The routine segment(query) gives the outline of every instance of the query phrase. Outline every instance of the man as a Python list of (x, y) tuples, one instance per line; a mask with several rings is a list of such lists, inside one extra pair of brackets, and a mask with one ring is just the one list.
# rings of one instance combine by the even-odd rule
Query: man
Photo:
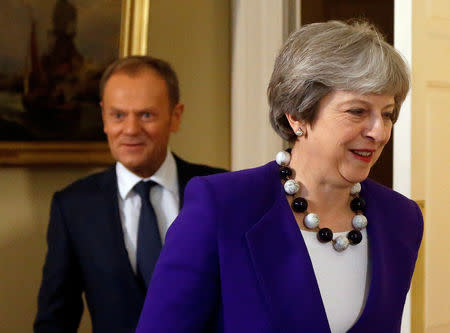
[(169, 135), (178, 130), (183, 112), (183, 105), (179, 103), (178, 80), (170, 65), (161, 60), (146, 56), (132, 56), (117, 61), (105, 70), (100, 83), (101, 108), (104, 128), (112, 155), (118, 161), (113, 168), (77, 181), (53, 196), (48, 233), (48, 249), (38, 301), (38, 312), (34, 327), (35, 332), (76, 332), (83, 310), (82, 293), (84, 293), (91, 316), (93, 332), (134, 332), (144, 301), (147, 287), (167, 229), (176, 216), (183, 201), (183, 191), (189, 178), (225, 171), (183, 161), (168, 150)]

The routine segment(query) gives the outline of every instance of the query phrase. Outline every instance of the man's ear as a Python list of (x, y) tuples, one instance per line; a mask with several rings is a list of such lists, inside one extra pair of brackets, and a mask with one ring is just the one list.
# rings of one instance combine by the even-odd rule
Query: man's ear
[(181, 121), (183, 113), (184, 113), (184, 104), (178, 103), (180, 104), (175, 105), (171, 112), (171, 120), (170, 131), (174, 133), (177, 132), (180, 126)]

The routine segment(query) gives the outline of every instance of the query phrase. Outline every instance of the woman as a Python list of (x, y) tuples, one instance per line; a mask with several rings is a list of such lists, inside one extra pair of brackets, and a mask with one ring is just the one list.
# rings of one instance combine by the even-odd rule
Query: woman
[(366, 23), (348, 24), (332, 21), (304, 26), (290, 36), (277, 58), (268, 90), (271, 122), (276, 132), (293, 144), (291, 152), (279, 152), (275, 161), (258, 168), (191, 180), (186, 191), (184, 208), (169, 231), (149, 289), (137, 332), (334, 332), (399, 332), (404, 301), (409, 287), (423, 231), (422, 217), (417, 204), (403, 196), (366, 178), (390, 137), (393, 123), (397, 120), (400, 108), (409, 88), (408, 68), (396, 51), (381, 38), (374, 28)]

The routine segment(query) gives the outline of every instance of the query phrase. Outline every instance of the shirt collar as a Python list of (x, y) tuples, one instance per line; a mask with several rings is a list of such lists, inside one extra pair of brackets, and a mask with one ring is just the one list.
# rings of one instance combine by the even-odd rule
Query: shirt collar
[(160, 167), (151, 177), (143, 178), (138, 176), (129, 170), (120, 162), (116, 162), (116, 170), (119, 194), (122, 199), (126, 199), (126, 198), (137, 183), (142, 180), (146, 181), (151, 180), (155, 182), (170, 192), (177, 197), (179, 196), (178, 189), (178, 177), (176, 165), (176, 162), (171, 152), (168, 150), (164, 161)]

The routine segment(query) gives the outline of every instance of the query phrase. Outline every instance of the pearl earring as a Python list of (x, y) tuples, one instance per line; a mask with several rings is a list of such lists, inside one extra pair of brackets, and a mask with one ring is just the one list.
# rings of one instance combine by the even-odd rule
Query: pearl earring
[(295, 133), (298, 137), (299, 137), (303, 136), (304, 133), (300, 127)]

